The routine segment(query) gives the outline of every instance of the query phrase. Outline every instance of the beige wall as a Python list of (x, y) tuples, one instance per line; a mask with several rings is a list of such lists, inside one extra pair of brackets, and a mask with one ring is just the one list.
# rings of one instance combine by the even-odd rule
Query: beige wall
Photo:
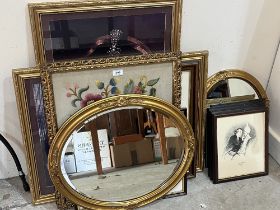
[[(273, 58), (279, 36), (279, 12), (276, 12), (280, 5), (279, 0), (216, 0), (209, 1), (200, 0), (183, 0), (183, 9), (182, 32), (181, 47), (182, 51), (209, 50), (210, 54), (209, 59), (209, 75), (223, 69), (234, 68), (239, 68), (246, 69), (260, 80), (262, 84), (266, 84)], [(16, 151), (23, 165), (25, 172), (26, 168), (24, 150), (20, 128), (12, 79), (11, 69), (22, 67), (34, 66), (35, 64), (27, 6), (27, 2), (42, 2), (40, 1), (16, 0), (2, 1), (0, 12), (0, 44), (1, 48), (0, 55), (0, 122), (0, 132), (7, 137)], [(1, 144), (0, 149), (0, 179), (15, 176), (17, 175), (17, 171), (9, 154)]]
[(277, 54), (275, 58), (275, 60), (267, 88), (267, 93), (269, 97), (270, 101), (270, 113), (269, 118), (270, 116), (269, 129), (269, 149), (270, 153), (279, 164), (280, 162), (280, 129), (279, 131), (280, 125), (280, 114), (279, 110), (280, 106), (280, 87), (279, 83), (280, 79), (280, 48), (278, 48)]

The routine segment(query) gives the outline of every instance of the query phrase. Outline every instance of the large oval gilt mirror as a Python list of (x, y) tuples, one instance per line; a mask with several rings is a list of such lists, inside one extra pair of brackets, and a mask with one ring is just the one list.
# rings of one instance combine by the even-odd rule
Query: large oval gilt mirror
[(57, 190), (64, 196), (77, 205), (90, 209), (104, 208), (109, 209), (117, 208), (132, 209), (149, 203), (161, 197), (170, 191), (183, 178), (191, 163), (194, 152), (194, 139), (191, 127), (184, 115), (174, 106), (158, 98), (140, 95), (124, 95), (112, 97), (98, 101), (85, 107), (69, 118), (59, 130), (51, 146), (49, 156), (49, 168), (52, 180)]

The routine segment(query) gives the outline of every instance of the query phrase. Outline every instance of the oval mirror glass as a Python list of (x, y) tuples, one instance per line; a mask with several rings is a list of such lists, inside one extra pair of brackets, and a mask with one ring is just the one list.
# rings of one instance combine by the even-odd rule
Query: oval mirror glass
[[(194, 150), (194, 142), (192, 130), (188, 122), (178, 109), (163, 100), (147, 96), (128, 95), (113, 97), (101, 100), (84, 108), (74, 115), (63, 125), (54, 139), (50, 152), (49, 159), (50, 171), (55, 173), (52, 178), (58, 190), (65, 196), (77, 204), (89, 208), (98, 207), (133, 206), (141, 206), (158, 198), (170, 191), (183, 177), (190, 165)], [(54, 169), (57, 161), (60, 169)]]
[[(159, 187), (175, 170), (183, 153), (183, 140), (179, 130), (173, 122), (175, 120), (150, 109), (146, 109), (142, 107), (125, 107), (120, 109), (116, 108), (101, 114), (85, 122), (83, 126), (73, 132), (63, 148), (64, 152), (61, 158), (61, 170), (64, 171), (65, 178), (74, 189), (88, 197), (106, 201), (118, 201), (131, 199), (147, 193)], [(160, 128), (164, 129), (162, 132)]]

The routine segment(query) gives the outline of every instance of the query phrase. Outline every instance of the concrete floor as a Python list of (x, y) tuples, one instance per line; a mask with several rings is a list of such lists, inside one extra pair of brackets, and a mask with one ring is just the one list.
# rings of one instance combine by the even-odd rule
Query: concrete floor
[[(270, 169), (269, 175), (261, 177), (225, 183), (214, 185), (208, 178), (205, 172), (197, 174), (197, 178), (189, 180), (188, 185), (188, 195), (172, 198), (162, 199), (140, 209), (143, 210), (192, 210), (205, 209), (212, 210), (216, 209), (235, 210), (280, 210), (280, 166), (270, 157), (269, 163)], [(47, 210), (56, 208), (53, 203), (32, 207), (30, 193), (23, 192), (19, 178), (14, 178), (6, 180), (0, 180), (0, 210), (6, 210), (10, 209), (17, 210), (21, 209), (32, 210)]]
[[(155, 189), (171, 175), (174, 169), (177, 164), (177, 160), (169, 160), (167, 165), (160, 164), (155, 162), (136, 166), (132, 167), (125, 167), (115, 171), (108, 172), (103, 175), (101, 179), (96, 175), (90, 175), (88, 176), (75, 178), (70, 176), (71, 181), (78, 191), (86, 195), (86, 196), (100, 200), (106, 200), (113, 201), (126, 200), (138, 197), (151, 191)], [(136, 183), (142, 183), (140, 186)]]

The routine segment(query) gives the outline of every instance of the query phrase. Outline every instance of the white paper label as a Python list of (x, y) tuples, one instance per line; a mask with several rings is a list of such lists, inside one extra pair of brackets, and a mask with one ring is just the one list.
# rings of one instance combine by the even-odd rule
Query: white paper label
[(118, 70), (113, 70), (113, 76), (122, 76), (123, 74), (123, 69), (116, 69)]

